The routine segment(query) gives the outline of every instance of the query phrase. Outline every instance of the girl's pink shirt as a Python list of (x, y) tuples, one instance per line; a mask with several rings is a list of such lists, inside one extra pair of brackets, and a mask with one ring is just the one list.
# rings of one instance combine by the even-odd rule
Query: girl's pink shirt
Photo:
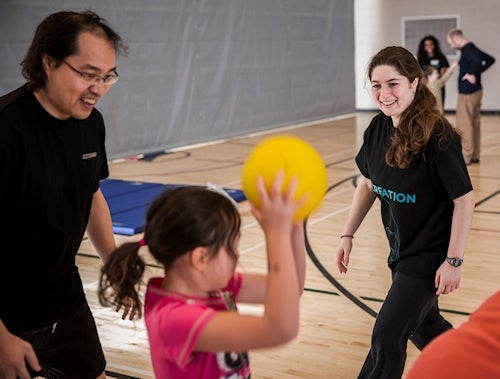
[(242, 273), (236, 273), (225, 288), (212, 294), (210, 298), (194, 298), (178, 293), (165, 290), (161, 288), (163, 278), (151, 278), (148, 283), (145, 304), (145, 320), (149, 338), (151, 354), (155, 376), (162, 379), (173, 378), (177, 379), (222, 378), (250, 378), (250, 367), (247, 353), (233, 352), (223, 352), (215, 353), (194, 351), (197, 340), (204, 327), (217, 311), (236, 310), (235, 301), (242, 284)]

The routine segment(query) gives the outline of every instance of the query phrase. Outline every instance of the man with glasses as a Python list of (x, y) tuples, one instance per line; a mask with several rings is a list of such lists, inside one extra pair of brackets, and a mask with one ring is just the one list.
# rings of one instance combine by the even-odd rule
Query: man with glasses
[[(97, 335), (96, 326), (85, 297), (81, 279), (74, 260), (85, 232), (104, 262), (116, 246), (108, 206), (99, 186), (100, 180), (109, 176), (104, 142), (105, 130), (102, 116), (94, 107), (117, 80), (116, 55), (126, 50), (121, 38), (94, 12), (58, 12), (47, 17), (37, 28), (33, 40), (21, 65), (26, 84), (0, 98), (0, 294), (0, 378), (29, 378), (36, 376), (51, 378), (105, 378), (105, 358)], [(123, 318), (129, 311), (126, 306)]]

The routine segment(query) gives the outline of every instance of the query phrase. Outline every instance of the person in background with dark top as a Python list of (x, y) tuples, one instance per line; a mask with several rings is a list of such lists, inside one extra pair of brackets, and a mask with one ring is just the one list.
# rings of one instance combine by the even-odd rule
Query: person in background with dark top
[[(422, 70), (429, 66), (436, 68), (439, 74), (439, 77), (443, 76), (448, 69), (449, 63), (446, 57), (443, 53), (440, 46), (439, 40), (435, 36), (431, 35), (426, 35), (428, 36), (423, 37), (419, 44), (418, 49), (417, 58)], [(441, 89), (441, 102), (444, 108), (445, 100), (445, 85)]]
[(17, 378), (26, 379), (36, 376), (51, 378), (105, 378), (105, 359), (92, 314), (87, 303), (75, 259), (85, 231), (104, 263), (116, 247), (108, 205), (100, 189), (100, 180), (108, 177), (108, 170), (103, 117), (94, 107), (118, 79), (116, 68), (116, 55), (125, 48), (120, 37), (94, 12), (57, 12), (44, 19), (37, 28), (33, 40), (21, 65), (26, 84), (0, 98), (0, 209), (3, 216), (0, 222), (1, 259), (0, 272), (0, 378)]
[(356, 163), (361, 173), (358, 180), (349, 214), (340, 239), (336, 260), (340, 273), (347, 273), (355, 233), (377, 198), (380, 200), (382, 220), (389, 244), (388, 265), (391, 271), (392, 283), (374, 325), (370, 349), (359, 375), (362, 379), (400, 379), (404, 371), (407, 343), (409, 338), (421, 349), (436, 336), (453, 327), (439, 313), (438, 296), (452, 292), (459, 287), (464, 252), (474, 207), (473, 189), (461, 151), (460, 137), (448, 120), (437, 110), (435, 97), (422, 81), (423, 74), (418, 62), (409, 50), (396, 46), (392, 46), (383, 49), (374, 56), (367, 68), (373, 97), (382, 112), (373, 118), (365, 133), (363, 144), (356, 158)]
[(459, 29), (451, 29), (447, 35), (447, 41), (451, 48), (456, 49), (461, 51), (459, 63), (458, 92), (456, 119), (457, 127), (463, 135), (463, 154), (467, 165), (474, 163), (479, 163), (480, 159), (481, 143), (481, 106), (483, 94), (481, 79), (481, 74), (495, 63), (495, 59), (491, 56), (477, 48), (474, 44), (465, 38), (463, 32)]
[(470, 315), (469, 320), (456, 329), (445, 332), (430, 343), (422, 352), (408, 373), (406, 379), (420, 379), (424, 378), (443, 379), (500, 378), (500, 290), (491, 296), (476, 310)]

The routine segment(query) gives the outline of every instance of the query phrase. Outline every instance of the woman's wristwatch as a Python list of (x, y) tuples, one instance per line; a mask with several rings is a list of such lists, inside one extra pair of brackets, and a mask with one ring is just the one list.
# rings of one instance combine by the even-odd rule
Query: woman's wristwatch
[(464, 260), (460, 258), (454, 257), (446, 257), (446, 260), (451, 266), (456, 267), (460, 267), (463, 263)]

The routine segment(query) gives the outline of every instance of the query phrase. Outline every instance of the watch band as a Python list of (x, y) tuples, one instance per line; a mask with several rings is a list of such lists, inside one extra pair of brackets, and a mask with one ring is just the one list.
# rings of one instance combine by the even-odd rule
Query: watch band
[(460, 258), (456, 257), (446, 257), (446, 260), (451, 266), (456, 267), (460, 267), (463, 263), (464, 260)]

